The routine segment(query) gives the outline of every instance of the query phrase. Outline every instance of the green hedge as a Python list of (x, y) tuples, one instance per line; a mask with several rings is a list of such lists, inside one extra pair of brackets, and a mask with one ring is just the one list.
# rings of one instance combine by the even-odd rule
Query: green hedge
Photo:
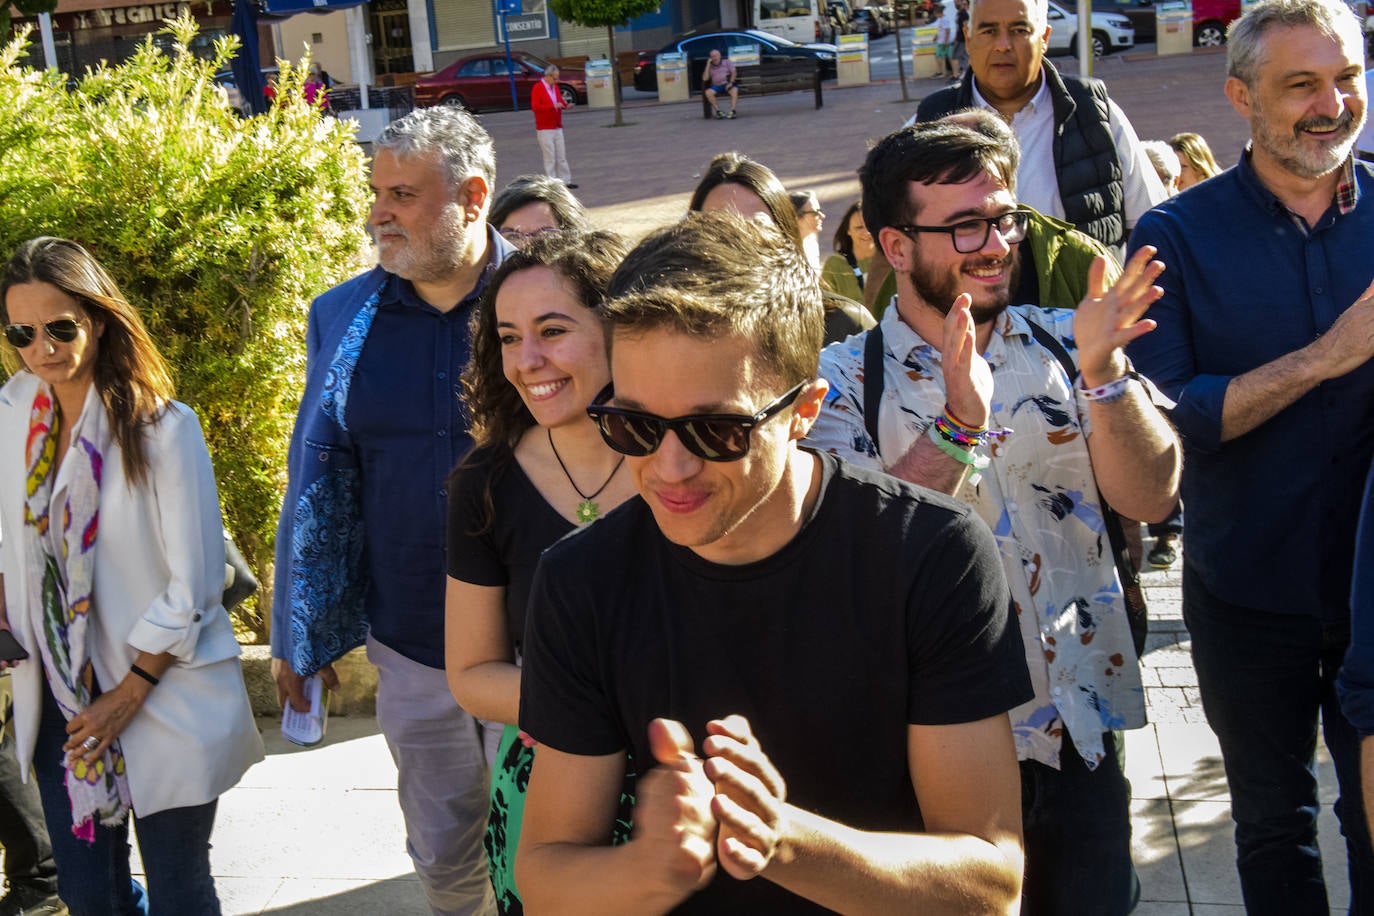
[[(187, 49), (197, 29), (188, 17), (168, 24), (171, 48), (164, 54), (150, 39), (125, 63), (88, 72), (69, 90), (65, 75), (17, 67), (27, 34), (0, 52), (0, 258), (28, 238), (44, 234), (72, 238), (90, 248), (141, 312), (174, 373), (179, 397), (199, 413), (215, 465), (226, 523), (263, 583), (269, 584), (275, 525), (285, 481), (285, 456), (303, 378), (306, 313), (311, 297), (366, 267), (368, 184), (365, 161), (350, 124), (323, 117), (299, 99), (304, 66), (283, 64), (278, 99), (268, 115), (239, 119), (211, 78), (233, 54), (233, 41), (218, 43), (213, 60), (197, 60)], [(241, 638), (263, 640), (268, 632), (265, 616), (256, 599), (243, 605), (236, 621)], [(1, 343), (10, 372), (18, 365), (16, 352)]]

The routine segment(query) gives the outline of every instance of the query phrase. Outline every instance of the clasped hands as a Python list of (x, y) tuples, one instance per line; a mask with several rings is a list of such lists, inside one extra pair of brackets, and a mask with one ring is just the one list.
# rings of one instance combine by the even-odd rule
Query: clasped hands
[(761, 874), (779, 850), (784, 831), (786, 787), (782, 777), (763, 750), (744, 716), (733, 715), (706, 723), (707, 737), (702, 744), (705, 759), (697, 757), (692, 737), (682, 722), (657, 718), (649, 724), (650, 746), (657, 765), (640, 775), (636, 790), (633, 841), (640, 844), (648, 863), (661, 870), (671, 888), (684, 896), (708, 884), (718, 866), (734, 878), (745, 880)]

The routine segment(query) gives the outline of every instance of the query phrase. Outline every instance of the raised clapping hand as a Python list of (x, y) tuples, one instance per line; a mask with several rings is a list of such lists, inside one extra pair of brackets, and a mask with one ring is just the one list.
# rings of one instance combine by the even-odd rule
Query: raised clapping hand
[(1095, 387), (1120, 378), (1126, 372), (1126, 359), (1122, 350), (1131, 341), (1153, 330), (1157, 323), (1143, 317), (1148, 308), (1163, 295), (1163, 290), (1153, 284), (1166, 267), (1163, 263), (1153, 259), (1157, 249), (1144, 245), (1128, 261), (1121, 276), (1109, 290), (1105, 283), (1106, 259), (1100, 256), (1094, 260), (1089, 272), (1088, 296), (1078, 305), (1073, 324), (1081, 374), (1086, 387)]
[(786, 788), (783, 779), (763, 750), (744, 716), (733, 715), (707, 724), (708, 736), (702, 745), (707, 756), (704, 768), (716, 791), (710, 808), (720, 827), (716, 847), (718, 864), (735, 879), (746, 880), (761, 874), (775, 855), (782, 834)]
[(990, 367), (977, 348), (975, 324), (970, 311), (971, 295), (964, 293), (957, 297), (944, 320), (941, 353), (942, 371), (949, 408), (961, 423), (979, 428), (987, 426), (993, 389), (993, 382)]
[(650, 747), (657, 764), (637, 779), (632, 844), (642, 844), (646, 862), (663, 869), (664, 878), (673, 896), (681, 899), (709, 883), (717, 869), (715, 853), (718, 825), (712, 810), (713, 787), (695, 753), (691, 736), (681, 723), (666, 719), (654, 719), (649, 726)]

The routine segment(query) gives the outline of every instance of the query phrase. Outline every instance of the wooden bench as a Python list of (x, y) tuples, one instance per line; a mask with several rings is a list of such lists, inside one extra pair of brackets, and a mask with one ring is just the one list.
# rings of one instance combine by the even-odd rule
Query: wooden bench
[[(820, 109), (823, 105), (822, 89), (819, 61), (799, 58), (767, 59), (758, 64), (737, 68), (737, 83), (741, 96), (762, 95), (800, 90), (810, 90), (814, 92), (815, 108)], [(708, 119), (714, 117), (714, 109), (703, 90), (702, 97), (703, 117)]]

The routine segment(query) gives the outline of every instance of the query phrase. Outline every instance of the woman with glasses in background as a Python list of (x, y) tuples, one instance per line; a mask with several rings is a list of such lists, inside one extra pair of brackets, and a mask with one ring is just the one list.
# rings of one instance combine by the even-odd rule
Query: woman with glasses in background
[(825, 213), (821, 210), (819, 200), (813, 191), (790, 192), (789, 198), (796, 212), (798, 230), (808, 262), (819, 272), (821, 268), (819, 237), (824, 225)]
[(608, 232), (571, 233), (543, 235), (502, 262), (483, 297), (475, 320), (472, 358), (462, 377), (464, 403), (470, 413), (474, 447), (456, 469), (449, 484), (446, 672), (455, 698), (472, 716), (506, 724), (493, 766), (492, 803), (486, 845), (494, 890), (502, 914), (523, 912), (513, 877), (524, 795), (535, 750), (519, 731), (520, 661), (526, 605), (534, 570), (543, 550), (579, 526), (591, 523), (635, 494), (634, 480), (622, 468), (624, 458), (605, 444), (585, 408), (611, 380), (606, 334), (598, 313), (611, 276), (627, 249), (622, 239)]
[[(33, 765), (58, 870), (59, 893), (74, 916), (218, 916), (220, 908), (210, 870), (208, 848), (218, 800), (264, 752), (242, 679), (232, 622), (221, 603), (225, 577), (224, 537), (213, 471), (196, 414), (173, 399), (171, 377), (140, 318), (99, 263), (80, 244), (40, 237), (19, 246), (0, 280), (7, 364), (23, 364), (0, 391), (0, 628), (12, 634), (26, 660), (11, 662), (17, 755), (23, 772)], [(141, 851), (148, 892), (131, 878), (128, 835), (131, 818)]]
[(522, 247), (532, 239), (541, 235), (569, 229), (583, 230), (586, 226), (586, 212), (581, 204), (562, 181), (542, 175), (525, 175), (512, 180), (494, 199), (488, 215), (488, 223), (517, 248)]

